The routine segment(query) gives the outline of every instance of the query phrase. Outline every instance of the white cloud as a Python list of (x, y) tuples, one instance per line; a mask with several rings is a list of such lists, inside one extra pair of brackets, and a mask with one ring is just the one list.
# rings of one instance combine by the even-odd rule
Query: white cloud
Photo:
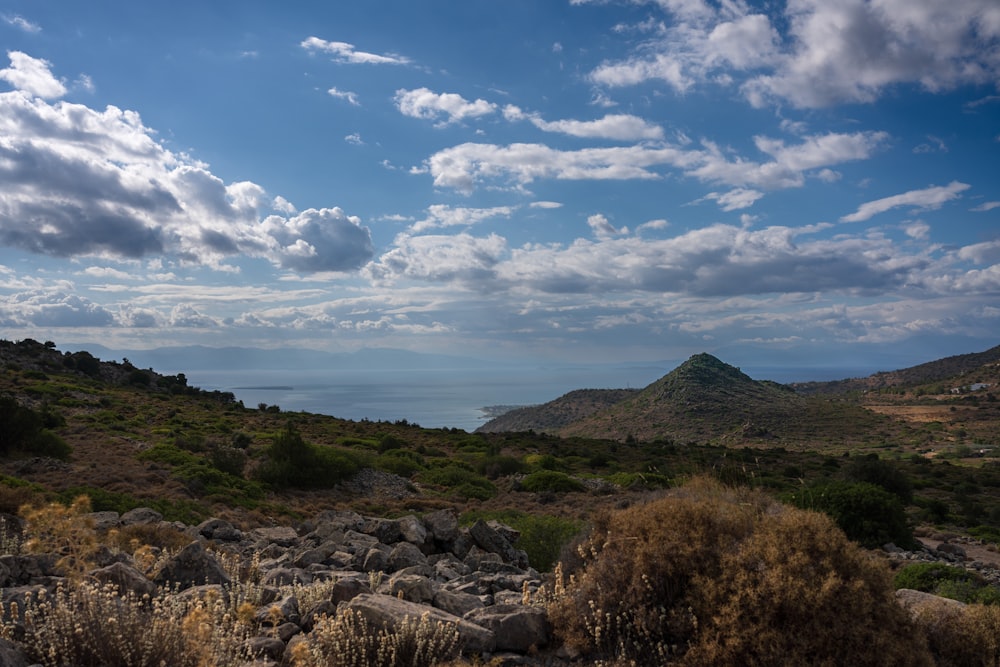
[(792, 0), (766, 13), (748, 3), (722, 2), (715, 6), (700, 1), (686, 3), (663, 0), (655, 3), (673, 19), (623, 60), (604, 62), (589, 74), (592, 81), (603, 86), (627, 86), (660, 80), (682, 94), (695, 86), (711, 82), (725, 86), (738, 82), (747, 98), (755, 107), (785, 100), (798, 107), (815, 108), (845, 102), (872, 102), (893, 85), (912, 84), (934, 93), (964, 85), (995, 85), (1000, 79), (1000, 8), (994, 0), (963, 0), (954, 4), (933, 0)]
[(516, 107), (510, 105), (504, 109), (504, 116), (509, 120), (528, 119), (535, 127), (546, 132), (553, 132), (583, 138), (609, 139), (623, 141), (662, 140), (664, 135), (663, 129), (636, 116), (628, 114), (609, 114), (599, 119), (587, 121), (571, 120), (546, 121), (537, 114), (526, 114)]
[(918, 240), (925, 240), (928, 238), (930, 230), (930, 226), (926, 223), (922, 221), (914, 221), (904, 225), (903, 230), (908, 237)]
[(319, 52), (330, 54), (336, 62), (347, 64), (381, 64), (406, 65), (411, 63), (409, 58), (396, 54), (376, 54), (356, 50), (354, 45), (349, 43), (336, 41), (328, 41), (312, 36), (301, 42), (300, 46), (309, 52)]
[[(369, 232), (359, 221), (336, 208), (310, 209), (293, 217), (286, 201), (267, 197), (262, 187), (250, 182), (225, 183), (203, 166), (160, 146), (137, 113), (108, 106), (103, 112), (67, 102), (50, 103), (19, 91), (0, 93), (0, 180), (0, 244), (47, 255), (122, 258), (169, 256), (182, 262), (200, 264), (220, 270), (234, 270), (222, 260), (239, 255), (264, 258), (278, 266), (301, 271), (346, 271), (358, 269), (374, 254)], [(262, 215), (273, 206), (280, 215)], [(18, 62), (43, 63), (31, 58)], [(36, 222), (25, 226), (26, 218)]]
[(67, 91), (64, 85), (51, 74), (49, 61), (34, 58), (20, 51), (8, 51), (8, 55), (11, 64), (9, 68), (0, 70), (0, 80), (5, 80), (16, 89), (32, 95), (46, 99), (57, 98), (65, 95)]
[(395, 240), (395, 247), (365, 268), (368, 275), (377, 282), (391, 284), (404, 279), (436, 282), (467, 281), (478, 283), (489, 280), (494, 274), (494, 268), (506, 250), (506, 241), (495, 233), (481, 239), (462, 232), (456, 235), (422, 235), (418, 236), (402, 235)]
[(737, 188), (725, 193), (710, 193), (704, 198), (714, 200), (719, 204), (722, 210), (728, 212), (750, 207), (758, 200), (764, 196), (764, 193), (757, 190), (742, 188)]
[(673, 167), (703, 182), (717, 183), (742, 188), (778, 189), (803, 186), (806, 171), (825, 168), (829, 165), (867, 158), (884, 143), (888, 135), (881, 132), (860, 132), (852, 134), (831, 133), (806, 137), (797, 145), (786, 145), (783, 141), (761, 137), (755, 138), (756, 148), (773, 159), (762, 163), (737, 157), (706, 141), (700, 150), (666, 145), (643, 145), (562, 151), (539, 144), (512, 144), (508, 146), (468, 143), (445, 149), (431, 156), (425, 163), (437, 186), (470, 192), (484, 180), (506, 179), (521, 187), (537, 179), (550, 178), (569, 180), (613, 180), (654, 179), (662, 177), (654, 167)]
[(553, 209), (561, 208), (565, 205), (559, 202), (547, 201), (535, 201), (528, 205), (532, 208)]
[(444, 118), (437, 123), (438, 127), (460, 122), (468, 118), (473, 118), (491, 114), (496, 111), (496, 104), (480, 99), (471, 102), (456, 93), (435, 93), (426, 87), (412, 90), (398, 89), (394, 99), (400, 112), (407, 116), (428, 120), (437, 120), (443, 116)]
[(935, 186), (920, 190), (914, 190), (862, 204), (855, 213), (839, 218), (843, 222), (858, 222), (867, 220), (876, 215), (895, 208), (904, 207), (912, 207), (924, 210), (931, 210), (939, 208), (946, 202), (956, 199), (960, 193), (968, 189), (970, 185), (956, 181), (946, 186)]
[(344, 137), (344, 142), (354, 145), (364, 145), (365, 143), (359, 133), (352, 133)]
[(979, 205), (969, 210), (976, 212), (984, 212), (992, 210), (996, 208), (1000, 207), (1000, 201), (989, 201)]
[(346, 101), (353, 106), (361, 106), (356, 93), (349, 91), (342, 91), (335, 87), (332, 87), (327, 91), (330, 96)]
[(28, 20), (19, 15), (4, 15), (2, 20), (6, 23), (27, 33), (35, 34), (41, 32), (41, 27), (35, 23)]
[(453, 207), (447, 205), (437, 204), (428, 207), (428, 217), (415, 223), (411, 228), (411, 232), (423, 232), (429, 229), (445, 227), (463, 226), (468, 227), (489, 219), (498, 217), (509, 218), (515, 209), (509, 206), (485, 208), (475, 208)]
[(599, 213), (588, 216), (587, 222), (595, 237), (601, 240), (607, 240), (628, 232), (627, 227), (620, 230), (612, 225), (605, 215)]

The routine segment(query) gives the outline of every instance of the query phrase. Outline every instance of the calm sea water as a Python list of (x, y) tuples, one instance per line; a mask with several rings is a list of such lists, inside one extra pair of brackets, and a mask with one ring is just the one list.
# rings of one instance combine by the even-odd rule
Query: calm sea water
[[(255, 370), (184, 371), (190, 384), (208, 390), (230, 391), (249, 408), (260, 404), (277, 405), (284, 411), (304, 411), (353, 420), (394, 421), (403, 419), (427, 428), (450, 427), (473, 431), (487, 420), (482, 408), (497, 405), (531, 405), (547, 402), (575, 389), (592, 388), (642, 388), (669, 372), (671, 367), (641, 366), (616, 367), (573, 367), (509, 369), (381, 371)], [(829, 380), (852, 376), (843, 369), (744, 369), (753, 378), (787, 382), (801, 380)]]

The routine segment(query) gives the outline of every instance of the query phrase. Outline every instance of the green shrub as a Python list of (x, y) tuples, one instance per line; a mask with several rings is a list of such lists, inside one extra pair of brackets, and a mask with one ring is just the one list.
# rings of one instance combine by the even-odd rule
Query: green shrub
[(815, 485), (798, 490), (790, 496), (792, 503), (801, 508), (824, 512), (832, 517), (849, 538), (866, 547), (876, 548), (890, 542), (904, 548), (915, 548), (916, 544), (902, 504), (897, 496), (876, 485), (864, 482), (849, 482), (835, 481)]
[(319, 447), (305, 442), (290, 422), (284, 431), (274, 438), (273, 442), (266, 452), (267, 459), (256, 470), (255, 474), (259, 480), (279, 488), (329, 488), (354, 474), (359, 468), (358, 460), (347, 452), (329, 447)]
[(467, 468), (454, 464), (430, 469), (417, 474), (417, 481), (426, 485), (442, 487), (455, 495), (466, 498), (485, 500), (496, 495), (496, 488), (489, 480)]
[(964, 568), (938, 563), (915, 563), (903, 567), (894, 575), (893, 584), (896, 589), (913, 589), (968, 603), (996, 604), (1000, 598), (1000, 589), (991, 585), (979, 575)]
[(484, 475), (490, 479), (496, 479), (503, 476), (507, 476), (523, 472), (525, 468), (524, 463), (520, 460), (511, 456), (499, 455), (486, 456), (487, 457), (478, 463), (477, 470), (480, 474)]
[(899, 497), (902, 502), (906, 505), (913, 503), (913, 488), (909, 478), (890, 461), (879, 459), (876, 454), (853, 458), (844, 472), (849, 481), (870, 483), (881, 487)]
[(656, 473), (637, 473), (619, 472), (608, 476), (607, 480), (612, 483), (625, 489), (646, 489), (667, 488), (671, 485), (668, 477), (664, 475)]
[(924, 642), (893, 597), (888, 570), (847, 539), (828, 516), (780, 505), (763, 493), (744, 488), (724, 488), (719, 482), (699, 478), (657, 501), (598, 517), (591, 535), (580, 548), (581, 564), (568, 583), (557, 577), (554, 600), (548, 612), (558, 638), (587, 658), (618, 665), (872, 665), (932, 665)]
[(539, 470), (528, 475), (520, 481), (519, 488), (524, 491), (531, 492), (576, 492), (585, 490), (584, 486), (579, 480), (575, 479), (564, 473), (551, 470)]
[(543, 572), (551, 571), (563, 549), (583, 529), (583, 522), (579, 520), (549, 515), (530, 514), (517, 510), (505, 510), (501, 511), (474, 511), (464, 514), (461, 519), (462, 525), (470, 525), (479, 520), (497, 520), (520, 532), (520, 536), (514, 546), (526, 552), (531, 567)]
[(16, 399), (10, 396), (0, 396), (0, 457), (16, 452), (46, 456), (63, 459), (67, 458), (71, 452), (69, 445), (60, 437), (47, 428), (59, 426), (63, 419), (47, 407), (38, 412), (20, 405)]

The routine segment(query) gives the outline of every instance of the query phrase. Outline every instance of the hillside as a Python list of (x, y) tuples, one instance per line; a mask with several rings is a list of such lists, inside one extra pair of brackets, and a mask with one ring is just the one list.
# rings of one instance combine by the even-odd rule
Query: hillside
[(881, 372), (862, 378), (851, 378), (827, 382), (810, 382), (792, 383), (790, 386), (803, 395), (827, 394), (839, 394), (879, 390), (896, 387), (906, 387), (941, 382), (967, 373), (974, 372), (987, 365), (1000, 363), (1000, 344), (983, 352), (950, 356), (903, 369)]
[(541, 405), (516, 408), (488, 421), (475, 431), (480, 433), (523, 432), (532, 430), (542, 433), (556, 433), (562, 428), (590, 416), (599, 411), (621, 402), (635, 395), (640, 390), (630, 389), (582, 389), (572, 391), (554, 400)]
[(643, 440), (666, 438), (683, 442), (696, 441), (711, 441), (728, 436), (766, 437), (803, 410), (803, 399), (776, 383), (755, 381), (738, 369), (704, 353), (693, 356), (673, 371), (626, 400), (567, 426), (559, 432), (565, 436), (582, 436), (622, 440), (628, 438)]

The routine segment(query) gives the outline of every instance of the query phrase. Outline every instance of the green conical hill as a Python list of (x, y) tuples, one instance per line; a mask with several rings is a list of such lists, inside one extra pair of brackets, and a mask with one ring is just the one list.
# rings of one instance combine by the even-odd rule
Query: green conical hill
[(776, 383), (755, 381), (735, 367), (721, 361), (712, 355), (703, 353), (694, 356), (670, 373), (653, 383), (631, 398), (569, 425), (560, 431), (561, 435), (623, 439), (630, 436), (643, 440), (666, 438), (683, 442), (690, 441), (703, 442), (726, 438), (747, 436), (757, 438), (780, 432), (783, 424), (803, 409), (803, 399), (790, 390)]

